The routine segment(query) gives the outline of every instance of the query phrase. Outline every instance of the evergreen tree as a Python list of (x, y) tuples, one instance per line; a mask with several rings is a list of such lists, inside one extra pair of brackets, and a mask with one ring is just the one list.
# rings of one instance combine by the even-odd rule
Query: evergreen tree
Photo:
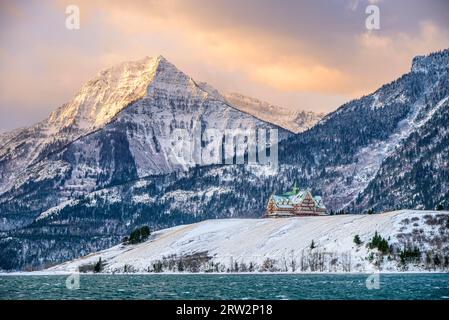
[(362, 243), (361, 239), (360, 239), (359, 235), (355, 235), (354, 240), (353, 240), (356, 245), (361, 245)]
[(132, 244), (136, 244), (140, 242), (140, 229), (136, 229), (132, 231), (129, 237), (129, 243)]
[(150, 230), (148, 226), (144, 226), (140, 229), (141, 237), (141, 241), (143, 241), (147, 240), (150, 235)]
[(434, 264), (435, 266), (439, 266), (441, 264), (441, 260), (438, 254), (437, 253), (434, 257)]
[(378, 249), (381, 253), (386, 254), (390, 252), (390, 248), (388, 243), (387, 240), (386, 240), (382, 238), (378, 245)]
[(413, 249), (409, 248), (406, 248), (398, 254), (400, 258), (402, 263), (405, 264), (406, 262), (419, 260), (421, 253), (418, 247), (414, 247)]
[(372, 249), (377, 248), (382, 254), (386, 254), (390, 252), (390, 247), (387, 240), (380, 236), (376, 230), (374, 236), (369, 244), (369, 248)]
[(137, 244), (146, 241), (151, 233), (150, 234), (150, 230), (148, 226), (144, 226), (140, 228), (138, 228), (132, 231), (128, 239), (128, 243), (131, 244)]
[(177, 265), (178, 272), (183, 272), (184, 270), (184, 265), (182, 259), (178, 261), (178, 267)]
[(314, 240), (312, 240), (310, 247), (310, 248), (312, 251), (315, 247), (316, 249), (316, 246)]
[(100, 256), (98, 261), (94, 266), (94, 272), (97, 273), (101, 272), (103, 269), (103, 264), (102, 259)]

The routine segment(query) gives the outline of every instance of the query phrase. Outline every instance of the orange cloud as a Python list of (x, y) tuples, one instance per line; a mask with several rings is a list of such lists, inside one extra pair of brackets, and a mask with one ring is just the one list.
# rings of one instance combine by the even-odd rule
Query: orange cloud
[[(280, 90), (320, 91), (336, 93), (344, 89), (343, 83), (348, 83), (344, 79), (343, 73), (334, 66), (330, 67), (322, 63), (315, 62), (305, 55), (301, 55), (301, 46), (306, 46), (298, 40), (292, 43), (289, 38), (278, 34), (271, 34), (266, 30), (251, 30), (247, 28), (241, 28), (237, 25), (221, 29), (204, 25), (198, 20), (198, 16), (192, 16), (183, 10), (184, 3), (172, 0), (161, 2), (150, 1), (140, 2), (133, 1), (130, 5), (125, 5), (120, 1), (84, 1), (78, 2), (82, 13), (85, 9), (92, 18), (92, 11), (98, 11), (107, 6), (107, 13), (102, 17), (104, 22), (110, 24), (128, 36), (142, 39), (138, 35), (144, 34), (151, 38), (156, 35), (153, 46), (158, 47), (157, 39), (169, 39), (177, 45), (172, 52), (158, 52), (153, 54), (162, 53), (175, 62), (180, 61), (184, 63), (186, 54), (191, 54), (190, 59), (221, 70), (223, 72), (239, 72), (244, 74), (249, 81), (256, 81)], [(136, 50), (145, 56), (145, 47), (140, 47)], [(323, 82), (323, 77), (329, 80)]]

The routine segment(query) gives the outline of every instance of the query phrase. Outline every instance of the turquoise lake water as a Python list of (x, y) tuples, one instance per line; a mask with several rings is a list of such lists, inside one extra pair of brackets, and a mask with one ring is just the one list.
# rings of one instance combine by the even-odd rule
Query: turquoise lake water
[(326, 274), (307, 275), (295, 274), (205, 274), (181, 275), (150, 274), (152, 275), (81, 275), (79, 279), (79, 288), (75, 290), (76, 284), (69, 282), (71, 289), (67, 288), (66, 282), (67, 276), (57, 275), (14, 275), (0, 276), (0, 299), (296, 299), (417, 299), (437, 299), (449, 300), (449, 274), (380, 274), (379, 279), (379, 288), (368, 289), (366, 285), (367, 275), (342, 274), (344, 275)]

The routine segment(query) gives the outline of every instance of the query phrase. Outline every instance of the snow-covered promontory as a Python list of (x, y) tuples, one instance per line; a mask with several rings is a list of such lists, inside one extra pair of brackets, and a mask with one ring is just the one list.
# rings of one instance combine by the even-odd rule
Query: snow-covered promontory
[[(183, 225), (154, 232), (146, 242), (135, 245), (119, 245), (91, 255), (50, 268), (49, 271), (73, 272), (79, 270), (88, 272), (101, 264), (101, 272), (255, 272), (272, 271), (281, 272), (369, 272), (378, 271), (385, 272), (408, 271), (444, 271), (449, 269), (449, 211), (430, 211), (402, 210), (382, 214), (364, 215), (345, 215), (268, 219), (232, 219), (210, 220), (188, 225)], [(389, 244), (384, 252), (371, 244), (376, 233)], [(360, 240), (359, 244), (354, 239), (357, 235)]]

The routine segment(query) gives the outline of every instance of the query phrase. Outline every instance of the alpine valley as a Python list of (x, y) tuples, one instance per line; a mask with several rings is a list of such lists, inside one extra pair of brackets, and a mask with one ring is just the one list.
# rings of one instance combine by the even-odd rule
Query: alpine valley
[[(209, 219), (232, 218), (259, 218), (264, 215), (270, 194), (289, 190), (294, 182), (322, 196), (328, 211), (358, 213), (392, 211), (396, 209), (434, 210), (436, 206), (449, 207), (449, 49), (414, 58), (410, 72), (371, 94), (345, 104), (326, 116), (309, 112), (293, 111), (238, 94), (222, 94), (207, 84), (195, 81), (161, 56), (122, 64), (103, 71), (84, 85), (76, 96), (37, 125), (0, 134), (0, 270), (31, 270), (40, 269), (120, 244), (123, 237), (138, 226), (148, 225), (153, 231)], [(278, 168), (259, 165), (221, 164), (197, 165), (176, 162), (170, 154), (172, 149), (171, 135), (178, 127), (193, 135), (196, 129), (204, 133), (208, 129), (278, 129)], [(362, 220), (351, 217), (346, 219), (355, 225)], [(245, 222), (237, 221), (238, 227), (245, 228)]]

